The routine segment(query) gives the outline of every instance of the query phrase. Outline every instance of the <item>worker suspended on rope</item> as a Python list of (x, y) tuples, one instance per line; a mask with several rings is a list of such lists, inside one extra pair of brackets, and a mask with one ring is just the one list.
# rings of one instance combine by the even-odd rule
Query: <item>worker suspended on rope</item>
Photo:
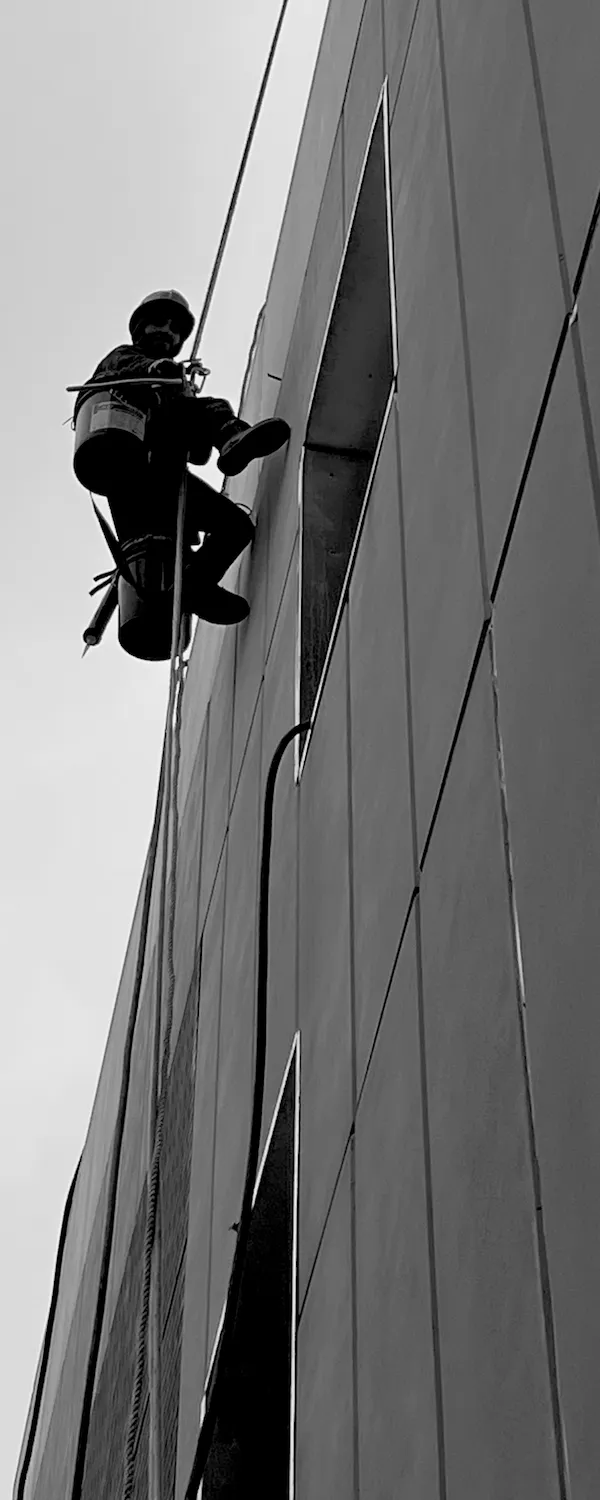
[[(104, 391), (80, 390), (74, 410), (76, 429), (75, 472), (87, 489), (106, 496), (119, 542), (131, 556), (131, 545), (141, 538), (174, 538), (179, 487), (186, 460), (199, 465), (207, 462), (214, 447), (219, 452), (218, 467), (225, 476), (239, 474), (253, 459), (273, 453), (288, 441), (290, 428), (282, 418), (267, 419), (252, 426), (236, 416), (227, 400), (195, 395), (193, 400), (181, 365), (176, 359), (195, 324), (187, 300), (176, 290), (153, 292), (136, 307), (128, 323), (132, 342), (113, 349), (96, 368), (88, 385), (108, 383)], [(233, 625), (247, 616), (249, 608), (245, 599), (221, 587), (219, 581), (240, 552), (251, 542), (255, 530), (249, 516), (226, 496), (187, 471), (183, 611), (217, 623)], [(204, 545), (192, 552), (201, 532)], [(137, 376), (146, 383), (121, 385), (121, 381), (134, 382)], [(111, 444), (104, 441), (111, 429)]]

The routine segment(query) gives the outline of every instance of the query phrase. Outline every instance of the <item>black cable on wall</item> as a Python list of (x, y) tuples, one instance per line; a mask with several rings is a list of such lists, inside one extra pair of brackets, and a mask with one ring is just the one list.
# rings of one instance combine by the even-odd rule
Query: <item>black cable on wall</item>
[(299, 723), (286, 732), (279, 742), (270, 763), (265, 789), (259, 893), (257, 985), (256, 1012), (255, 1067), (250, 1134), (243, 1194), (236, 1245), (230, 1277), (215, 1375), (207, 1408), (198, 1439), (184, 1500), (195, 1500), (206, 1467), (215, 1430), (235, 1327), (248, 1245), (261, 1135), (267, 1042), (269, 931), (269, 898), (274, 799), (277, 776), (285, 750), (291, 741), (310, 727), (308, 723)]

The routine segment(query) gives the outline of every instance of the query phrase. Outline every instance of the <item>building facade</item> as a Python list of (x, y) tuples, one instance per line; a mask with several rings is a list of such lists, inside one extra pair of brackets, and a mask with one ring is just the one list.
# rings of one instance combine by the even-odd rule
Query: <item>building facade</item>
[[(284, 761), (277, 792), (273, 852), (267, 1072), (262, 1165), (237, 1351), (239, 1376), (202, 1493), (372, 1500), (595, 1499), (600, 1486), (600, 1441), (595, 1385), (600, 1347), (600, 926), (597, 913), (600, 882), (600, 237), (592, 234), (600, 170), (600, 7), (582, 0), (331, 0), (272, 275), (248, 370), (242, 410), (250, 421), (278, 412), (293, 428), (289, 447), (230, 484), (231, 497), (254, 508), (257, 540), (238, 571), (252, 614), (236, 632), (198, 625), (183, 695), (175, 945), (175, 1015), (161, 1180), (162, 1471), (164, 1500), (181, 1500), (188, 1482), (233, 1254), (247, 1148), (253, 1076), (260, 824), (267, 767), (280, 736), (303, 715), (312, 727)], [(32, 1406), (14, 1493), (21, 1500), (61, 1500), (70, 1495), (85, 1368), (96, 1301), (110, 1159), (142, 904), (137, 909), (68, 1225), (43, 1390)], [(118, 1500), (135, 1354), (147, 1188), (148, 1085), (157, 922), (155, 897), (125, 1132), (107, 1304), (82, 1493)], [(147, 1496), (147, 1400), (137, 1448), (136, 1496)]]

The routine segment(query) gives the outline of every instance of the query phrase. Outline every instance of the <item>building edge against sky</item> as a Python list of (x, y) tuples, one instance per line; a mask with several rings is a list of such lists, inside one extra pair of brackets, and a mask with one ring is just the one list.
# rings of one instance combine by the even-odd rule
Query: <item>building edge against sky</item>
[[(258, 859), (262, 795), (270, 755), (307, 693), (315, 717), (311, 737), (282, 770), (275, 819), (264, 1173), (280, 1140), (285, 1184), (299, 1162), (298, 1197), (286, 1189), (294, 1290), (289, 1405), (294, 1450), (290, 1486), (298, 1496), (596, 1496), (600, 1475), (595, 1379), (598, 1360), (600, 1097), (597, 779), (600, 756), (600, 239), (593, 239), (579, 285), (576, 279), (600, 184), (599, 10), (584, 0), (474, 0), (333, 0), (328, 14), (275, 262), (246, 384), (243, 413), (251, 421), (278, 411), (293, 427), (289, 448), (230, 484), (231, 497), (255, 508), (257, 540), (238, 570), (252, 613), (236, 633), (199, 625), (185, 685), (179, 799), (175, 1015), (162, 1193), (163, 1465), (166, 1497), (185, 1493), (232, 1256), (246, 1153), (252, 1077)], [(25, 1492), (26, 1500), (54, 1500), (70, 1493), (83, 1378), (95, 1303), (107, 1177), (140, 916), (138, 904), (71, 1212), (50, 1355)], [(145, 1208), (149, 1043), (157, 910), (136, 1037), (107, 1307), (83, 1493), (118, 1496), (133, 1365)], [(291, 1057), (299, 1071), (299, 1110), (281, 1114)], [(137, 1494), (145, 1494), (145, 1425), (138, 1446)]]

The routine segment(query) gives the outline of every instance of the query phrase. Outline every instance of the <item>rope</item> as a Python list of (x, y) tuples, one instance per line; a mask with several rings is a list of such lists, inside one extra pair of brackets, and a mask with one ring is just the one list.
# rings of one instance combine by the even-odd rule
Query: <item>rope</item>
[[(166, 763), (171, 754), (172, 717), (168, 715), (154, 820), (148, 856), (136, 969), (123, 1056), (121, 1083), (109, 1177), (106, 1218), (95, 1313), (86, 1372), (71, 1494), (71, 1500), (81, 1500), (94, 1389), (105, 1310), (114, 1231), (119, 1173), (130, 1079), (133, 1042), (139, 1006), (148, 933), (152, 890), (165, 788), (169, 796), (171, 788), (166, 775)], [(283, 0), (252, 118), (195, 337), (191, 360), (195, 359), (208, 317), (270, 75), (289, 0)], [(181, 615), (183, 533), (185, 501), (185, 477), (180, 487), (178, 512), (169, 703), (172, 716), (175, 673), (174, 664), (178, 652)], [(146, 384), (145, 378), (133, 377), (131, 384)], [(264, 1060), (260, 1096), (260, 1111), (264, 1087)], [(241, 1224), (232, 1276), (235, 1269), (241, 1236)], [(125, 385), (125, 380), (113, 381), (109, 385)], [(173, 903), (175, 881), (173, 876)]]
[(158, 791), (148, 857), (135, 975), (123, 1055), (122, 1073), (107, 1192), (107, 1208), (95, 1313), (86, 1372), (71, 1494), (71, 1500), (81, 1500), (95, 1383), (106, 1303), (115, 1224), (118, 1184), (131, 1072), (133, 1045), (143, 979), (153, 883), (165, 794), (170, 798), (174, 699), (179, 670), (176, 665), (180, 639), (183, 568), (183, 545), (185, 498), (185, 476), (180, 486), (178, 507), (169, 698)]
[(195, 359), (202, 339), (230, 232), (260, 114), (289, 0), (283, 0), (257, 98), (239, 168), (228, 209), (210, 279), (196, 331), (192, 350), (191, 361)]
[[(157, 943), (157, 975), (149, 1117), (149, 1173), (143, 1258), (142, 1290), (137, 1331), (135, 1369), (124, 1455), (122, 1500), (131, 1500), (135, 1477), (135, 1461), (139, 1431), (149, 1330), (151, 1356), (148, 1360), (150, 1408), (149, 1439), (150, 1448), (151, 1500), (160, 1500), (160, 1334), (159, 1258), (156, 1253), (161, 1159), (169, 1068), (175, 982), (174, 935), (176, 900), (176, 870), (178, 847), (178, 814), (177, 793), (181, 748), (181, 721), (184, 669), (181, 654), (183, 635), (182, 611), (183, 555), (186, 485), (185, 474), (180, 485), (177, 524), (173, 618), (165, 764), (166, 802), (164, 824)], [(166, 925), (168, 982), (161, 1056), (162, 1014), (162, 983)], [(168, 921), (166, 900), (169, 875), (169, 841), (171, 848)]]
[(124, 1045), (121, 1081), (107, 1192), (107, 1207), (95, 1312), (86, 1371), (71, 1493), (71, 1500), (81, 1500), (95, 1382), (106, 1302), (115, 1223), (118, 1182), (131, 1070), (133, 1043), (140, 999), (150, 915), (150, 908), (165, 785), (165, 763), (168, 732), (165, 736), (154, 818), (148, 856), (136, 967), (126, 1035)]
[(270, 764), (265, 790), (259, 896), (255, 1061), (251, 1125), (241, 1211), (214, 1379), (203, 1424), (199, 1434), (191, 1472), (183, 1500), (195, 1500), (204, 1474), (215, 1430), (236, 1321), (248, 1245), (261, 1135), (267, 1043), (267, 1022), (270, 871), (275, 785), (282, 758), (290, 741), (310, 727), (308, 723), (301, 723), (287, 731), (277, 745)]

